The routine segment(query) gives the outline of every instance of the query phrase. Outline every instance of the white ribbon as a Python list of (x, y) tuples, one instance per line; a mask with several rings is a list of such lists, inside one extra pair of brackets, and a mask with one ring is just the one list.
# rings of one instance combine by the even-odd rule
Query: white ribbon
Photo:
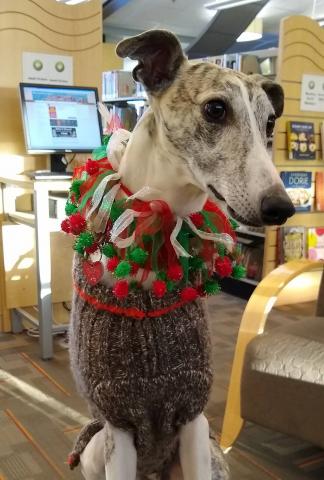
[(121, 176), (117, 173), (113, 173), (115, 174), (108, 175), (102, 180), (95, 191), (93, 196), (92, 198), (91, 207), (87, 214), (86, 219), (89, 219), (92, 214), (98, 207), (101, 201), (108, 183), (112, 181), (119, 180)]
[(156, 198), (161, 198), (161, 191), (157, 189), (148, 186), (144, 186), (138, 191), (129, 197), (127, 198), (130, 200), (138, 198), (139, 199), (143, 199), (147, 197), (148, 196), (153, 195), (155, 199)]
[(211, 233), (198, 230), (189, 217), (184, 217), (184, 219), (177, 217), (177, 221), (175, 226), (171, 234), (170, 239), (172, 245), (176, 253), (177, 257), (185, 257), (187, 258), (192, 257), (181, 245), (178, 241), (177, 238), (182, 226), (184, 220), (194, 233), (202, 239), (211, 241), (216, 242), (223, 243), (229, 251), (232, 251), (233, 246), (234, 242), (232, 237), (226, 233)]
[(134, 241), (135, 237), (135, 232), (130, 236), (126, 238), (120, 238), (121, 233), (125, 231), (131, 224), (136, 217), (143, 215), (142, 212), (137, 212), (130, 209), (126, 209), (120, 217), (116, 221), (113, 226), (110, 237), (111, 241), (119, 248), (126, 248), (131, 245)]
[(189, 258), (192, 256), (181, 246), (182, 245), (178, 242), (177, 237), (181, 229), (183, 223), (183, 219), (181, 217), (177, 217), (177, 221), (175, 226), (171, 234), (170, 239), (172, 245), (174, 249), (177, 256), (178, 257), (184, 257)]
[(196, 228), (196, 227), (193, 223), (189, 217), (185, 217), (184, 219), (194, 233), (203, 239), (215, 242), (223, 243), (229, 251), (233, 251), (232, 250), (234, 244), (234, 240), (233, 239), (229, 234), (225, 233), (211, 233), (202, 231)]
[(111, 188), (106, 194), (103, 198), (100, 208), (96, 217), (93, 222), (94, 226), (94, 231), (97, 233), (105, 232), (110, 215), (112, 206), (117, 194), (120, 189), (120, 184), (118, 183)]

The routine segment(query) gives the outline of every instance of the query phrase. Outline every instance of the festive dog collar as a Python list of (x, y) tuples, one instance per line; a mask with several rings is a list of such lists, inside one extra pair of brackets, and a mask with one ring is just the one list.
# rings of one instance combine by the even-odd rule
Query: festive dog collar
[[(241, 254), (237, 244), (233, 225), (215, 203), (207, 201), (202, 211), (194, 213), (187, 217), (181, 218), (174, 215), (164, 200), (143, 201), (143, 197), (151, 190), (147, 187), (134, 194), (121, 184), (119, 175), (112, 167), (107, 158), (98, 158), (97, 152), (97, 160), (88, 160), (85, 166), (75, 169), (68, 199), (65, 210), (68, 217), (63, 221), (61, 227), (64, 232), (75, 236), (74, 250), (84, 257), (83, 271), (89, 283), (93, 286), (100, 281), (104, 273), (104, 262), (107, 269), (117, 279), (113, 291), (117, 298), (127, 297), (130, 288), (140, 289), (152, 271), (156, 274), (152, 286), (153, 295), (161, 299), (167, 291), (177, 290), (182, 301), (191, 301), (200, 296), (217, 293), (220, 289), (219, 278), (231, 276), (238, 279), (245, 275), (245, 268), (240, 264)], [(107, 260), (92, 262), (91, 255), (96, 253)], [(118, 197), (122, 190), (123, 198)]]

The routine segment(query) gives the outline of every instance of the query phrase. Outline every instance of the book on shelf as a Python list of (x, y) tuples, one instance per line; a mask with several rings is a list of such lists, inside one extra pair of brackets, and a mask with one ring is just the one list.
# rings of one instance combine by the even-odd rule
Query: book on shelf
[(264, 250), (264, 244), (259, 242), (254, 242), (248, 245), (244, 244), (240, 244), (241, 251), (242, 257), (242, 263), (246, 269), (246, 277), (253, 280), (260, 281), (262, 277), (263, 262)]
[(296, 211), (310, 211), (312, 207), (312, 172), (304, 171), (296, 172), (298, 171), (282, 171), (280, 175), (286, 190), (292, 202), (295, 207)]
[(288, 153), (289, 159), (304, 160), (316, 160), (316, 147), (314, 129), (314, 122), (305, 122), (287, 121), (287, 133)]
[(132, 97), (136, 98), (145, 96), (144, 87), (139, 83), (134, 81), (133, 77), (131, 72), (127, 71), (119, 70), (113, 70), (111, 71), (107, 71), (102, 73), (102, 100), (107, 101), (119, 98), (128, 98)]
[(315, 196), (316, 210), (319, 211), (324, 211), (324, 172), (316, 172), (315, 177)]
[(308, 258), (311, 260), (324, 260), (324, 227), (322, 228), (309, 228), (307, 237), (308, 241)]
[(322, 159), (324, 159), (324, 122), (322, 122), (320, 126), (321, 146)]
[(277, 254), (278, 260), (278, 264), (285, 263), (289, 261), (296, 260), (307, 257), (307, 233), (305, 227), (280, 227), (278, 230)]

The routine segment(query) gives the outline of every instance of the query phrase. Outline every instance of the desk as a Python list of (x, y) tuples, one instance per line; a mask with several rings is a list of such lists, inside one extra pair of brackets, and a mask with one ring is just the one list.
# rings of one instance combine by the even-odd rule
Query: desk
[[(6, 177), (0, 177), (1, 195), (0, 201), (1, 209), (0, 213), (3, 221), (7, 219), (16, 223), (20, 223), (31, 226), (35, 229), (36, 250), (36, 265), (37, 287), (38, 309), (38, 319), (25, 309), (21, 308), (14, 309), (11, 316), (13, 332), (21, 330), (21, 320), (23, 318), (34, 326), (39, 327), (39, 334), (41, 357), (44, 359), (49, 359), (53, 357), (53, 332), (67, 331), (68, 325), (53, 325), (52, 316), (51, 260), (50, 237), (50, 232), (57, 231), (60, 229), (60, 223), (62, 219), (51, 219), (49, 215), (49, 196), (50, 192), (68, 192), (71, 183), (69, 180), (37, 179), (33, 180), (26, 176), (21, 175)], [(32, 192), (34, 201), (34, 213), (16, 211), (15, 204), (15, 197), (9, 191), (16, 187)]]

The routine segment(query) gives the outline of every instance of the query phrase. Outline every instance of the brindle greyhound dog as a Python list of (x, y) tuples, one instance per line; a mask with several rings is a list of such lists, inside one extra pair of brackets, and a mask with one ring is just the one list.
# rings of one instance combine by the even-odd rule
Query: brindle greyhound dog
[[(276, 118), (282, 114), (284, 99), (283, 90), (278, 84), (258, 76), (250, 76), (228, 69), (222, 69), (211, 63), (189, 63), (176, 37), (168, 31), (154, 30), (123, 41), (117, 46), (117, 55), (139, 61), (133, 72), (135, 79), (143, 84), (148, 94), (150, 106), (139, 122), (131, 136), (121, 160), (119, 171), (123, 183), (134, 193), (147, 186), (160, 190), (162, 199), (167, 202), (176, 215), (184, 216), (202, 209), (208, 197), (220, 203), (229, 215), (245, 225), (258, 226), (283, 224), (295, 211), (267, 151), (267, 140), (272, 133)], [(115, 410), (116, 405), (111, 400), (107, 409), (111, 383), (101, 379), (100, 390), (95, 390), (92, 398), (87, 385), (87, 366), (82, 359), (83, 352), (76, 338), (78, 319), (74, 318), (71, 347), (72, 365), (77, 382), (91, 404), (101, 405), (101, 417), (106, 423), (94, 427), (81, 456), (82, 471), (87, 480), (135, 480), (137, 474), (150, 475), (155, 461), (161, 466), (161, 458), (155, 459), (154, 455), (170, 455), (167, 448), (156, 453), (153, 445), (143, 453), (138, 447), (141, 443), (139, 427), (135, 422), (130, 429), (120, 427), (134, 411), (126, 410), (119, 409), (118, 426), (109, 416), (109, 409)], [(166, 440), (171, 443), (176, 440), (178, 465), (171, 466), (168, 471), (158, 472), (159, 479), (207, 480), (225, 478), (225, 473), (212, 473), (208, 423), (202, 412), (206, 400), (205, 393), (193, 387), (196, 378), (187, 383), (181, 377), (179, 381), (183, 390), (194, 388), (189, 395), (201, 405), (193, 418), (179, 426), (173, 433), (175, 438)], [(145, 422), (146, 411), (155, 419), (150, 400), (155, 394), (155, 413), (164, 412), (167, 404), (172, 405), (177, 397), (178, 382), (173, 383), (167, 370), (163, 378), (169, 383), (158, 406), (159, 393), (153, 383), (146, 400), (149, 408), (141, 410), (143, 418), (136, 420)], [(127, 405), (128, 397), (126, 389), (122, 394), (125, 398), (114, 396), (115, 403)], [(162, 445), (166, 434), (163, 427), (150, 438), (158, 438)], [(179, 414), (181, 418), (186, 418), (186, 403)], [(204, 322), (199, 328), (207, 329)], [(129, 399), (133, 395), (130, 386)], [(74, 316), (79, 315), (76, 308)], [(185, 378), (185, 372), (179, 373)]]

